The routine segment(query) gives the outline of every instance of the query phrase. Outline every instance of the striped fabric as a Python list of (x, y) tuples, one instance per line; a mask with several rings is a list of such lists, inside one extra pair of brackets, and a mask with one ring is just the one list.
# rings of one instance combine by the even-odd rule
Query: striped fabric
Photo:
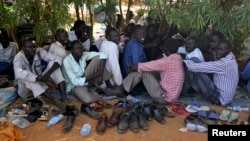
[(235, 94), (239, 79), (238, 69), (238, 65), (235, 59), (235, 56), (231, 53), (225, 57), (219, 60), (215, 61), (198, 63), (194, 63), (193, 61), (189, 60), (184, 60), (187, 66), (190, 71), (196, 72), (213, 73), (213, 81), (220, 95), (219, 99), (221, 103), (221, 105), (226, 105), (232, 102), (233, 98)]
[(181, 56), (178, 54), (173, 54), (168, 57), (164, 57), (160, 59), (144, 63), (139, 63), (138, 68), (138, 72), (150, 72), (155, 71), (160, 73), (160, 84), (164, 92), (164, 97), (167, 102), (174, 102), (178, 99), (181, 92), (184, 80), (184, 75), (183, 64)]

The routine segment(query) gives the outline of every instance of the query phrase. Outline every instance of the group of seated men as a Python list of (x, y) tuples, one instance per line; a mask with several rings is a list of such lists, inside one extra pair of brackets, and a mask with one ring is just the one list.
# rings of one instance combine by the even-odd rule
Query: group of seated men
[[(105, 33), (105, 37), (100, 38), (96, 44), (97, 50), (92, 51), (91, 42), (86, 31), (86, 26), (85, 22), (81, 20), (77, 20), (74, 24), (73, 30), (68, 32), (64, 29), (58, 29), (55, 34), (55, 41), (45, 48), (37, 47), (36, 41), (32, 38), (26, 38), (22, 43), (20, 52), (16, 51), (16, 44), (10, 41), (1, 34), (0, 54), (1, 74), (11, 73), (11, 67), (14, 71), (14, 76), (17, 86), (17, 91), (20, 97), (24, 98), (44, 96), (50, 99), (59, 109), (63, 109), (69, 101), (66, 95), (73, 95), (83, 103), (88, 106), (101, 99), (100, 95), (100, 91), (107, 95), (114, 95), (118, 97), (123, 97), (130, 93), (139, 83), (143, 84), (150, 97), (156, 102), (162, 104), (172, 103), (178, 101), (179, 96), (190, 93), (194, 91), (201, 94), (213, 104), (222, 105), (227, 105), (231, 103), (235, 94), (239, 79), (239, 76), (248, 81), (249, 65), (240, 73), (238, 71), (238, 66), (235, 55), (232, 52), (232, 46), (230, 42), (224, 39), (223, 35), (219, 32), (213, 32), (210, 36), (207, 46), (200, 48), (197, 45), (197, 39), (191, 36), (184, 39), (174, 37), (166, 37), (162, 38), (157, 32), (157, 26), (151, 24), (146, 27), (146, 31), (143, 26), (132, 24), (128, 24), (124, 31), (124, 35), (121, 36), (117, 29), (113, 27), (107, 27)], [(47, 90), (57, 88), (61, 95), (61, 99), (54, 98)]]

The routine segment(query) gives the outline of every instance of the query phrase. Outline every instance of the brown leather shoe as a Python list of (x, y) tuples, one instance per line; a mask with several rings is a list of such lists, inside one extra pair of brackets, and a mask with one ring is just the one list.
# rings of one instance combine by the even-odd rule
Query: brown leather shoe
[(97, 127), (96, 125), (96, 130), (98, 134), (102, 134), (106, 131), (107, 125), (107, 118), (108, 120), (107, 115), (106, 113), (102, 113), (99, 119), (98, 120)]
[(121, 116), (122, 110), (121, 108), (114, 108), (113, 112), (109, 120), (108, 121), (107, 127), (108, 125), (108, 127), (112, 127), (118, 125), (120, 114)]

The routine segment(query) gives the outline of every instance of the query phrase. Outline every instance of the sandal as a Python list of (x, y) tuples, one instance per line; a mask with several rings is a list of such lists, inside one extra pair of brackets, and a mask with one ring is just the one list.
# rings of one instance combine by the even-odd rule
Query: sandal
[(107, 109), (112, 108), (112, 105), (106, 102), (107, 101), (100, 100), (96, 102), (100, 105), (101, 105), (102, 108)]
[(42, 107), (41, 109), (42, 115), (38, 118), (36, 119), (42, 121), (46, 121), (50, 118), (48, 118), (49, 113), (48, 115), (49, 109), (48, 107)]
[(92, 108), (91, 109), (97, 112), (102, 112), (103, 110), (102, 106), (97, 103), (98, 102), (94, 102), (92, 103), (88, 106)]

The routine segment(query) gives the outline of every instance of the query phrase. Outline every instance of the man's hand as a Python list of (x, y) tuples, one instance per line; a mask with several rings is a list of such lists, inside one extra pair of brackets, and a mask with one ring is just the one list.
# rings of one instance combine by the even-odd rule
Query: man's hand
[(81, 37), (80, 40), (81, 42), (85, 42), (89, 37), (88, 37), (87, 33), (83, 32)]
[(129, 66), (129, 72), (137, 72), (138, 68), (138, 64), (134, 64), (134, 65)]

